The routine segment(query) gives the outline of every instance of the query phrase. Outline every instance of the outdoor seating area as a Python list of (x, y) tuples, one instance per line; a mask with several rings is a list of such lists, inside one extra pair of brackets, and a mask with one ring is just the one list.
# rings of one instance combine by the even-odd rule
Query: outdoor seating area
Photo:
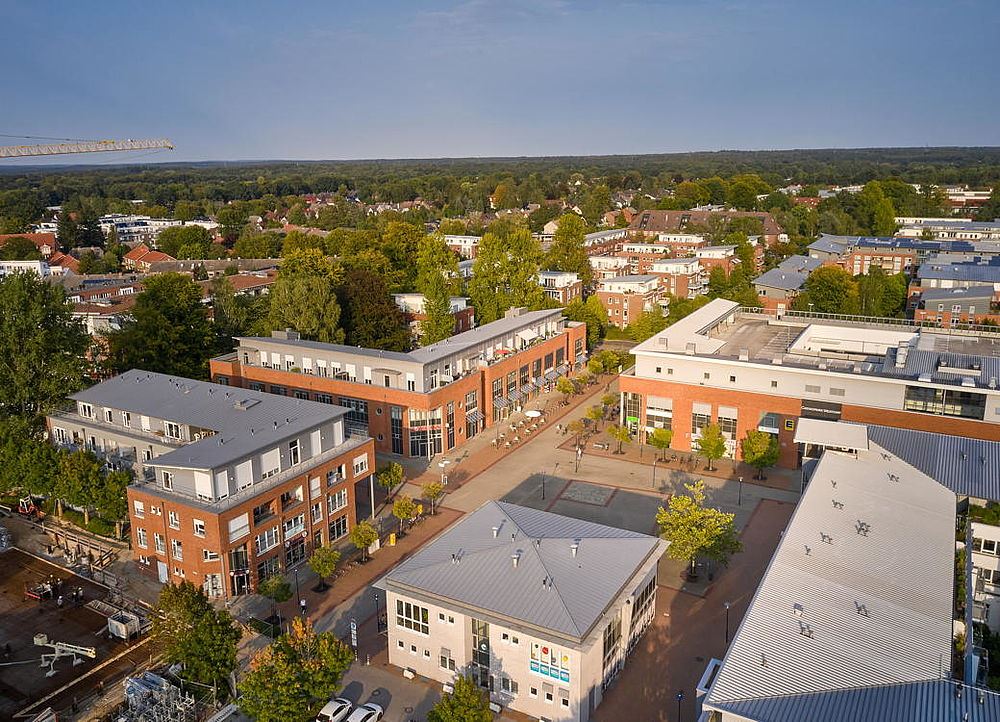
[(545, 409), (527, 409), (523, 411), (513, 413), (509, 424), (505, 427), (498, 427), (498, 432), (491, 441), (491, 446), (495, 449), (510, 449), (521, 443), (533, 434), (539, 432), (546, 423)]

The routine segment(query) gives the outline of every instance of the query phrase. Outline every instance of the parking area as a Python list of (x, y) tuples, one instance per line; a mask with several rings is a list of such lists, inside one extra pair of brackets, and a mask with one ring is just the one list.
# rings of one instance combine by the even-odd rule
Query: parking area
[[(0, 646), (3, 650), (4, 666), (0, 666), (0, 719), (10, 719), (17, 712), (85, 675), (127, 648), (123, 642), (105, 638), (106, 617), (70, 600), (70, 588), (81, 587), (85, 601), (104, 597), (105, 589), (64, 569), (12, 547), (0, 554)], [(41, 655), (54, 652), (53, 648), (34, 646), (33, 639), (38, 632), (46, 634), (50, 642), (66, 643), (96, 650), (96, 658), (81, 656), (79, 665), (74, 666), (72, 657), (63, 657), (55, 661), (53, 677), (45, 676), (48, 669), (41, 666)], [(54, 596), (63, 595), (65, 604), (60, 608), (55, 597), (38, 600), (26, 596), (24, 591), (51, 579), (62, 580), (62, 586)], [(99, 674), (88, 681), (88, 688), (96, 687), (100, 679)], [(10, 647), (9, 659), (6, 654), (8, 643)]]

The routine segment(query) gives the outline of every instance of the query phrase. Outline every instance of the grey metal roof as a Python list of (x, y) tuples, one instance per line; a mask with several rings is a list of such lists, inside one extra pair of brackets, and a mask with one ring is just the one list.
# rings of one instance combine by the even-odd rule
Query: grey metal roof
[[(912, 683), (863, 687), (810, 694), (763, 698), (727, 702), (723, 707), (727, 712), (755, 722), (868, 722), (875, 720), (890, 722), (994, 722), (1000, 718), (1000, 693), (968, 687), (941, 678)], [(956, 694), (957, 689), (963, 690), (961, 695)]]
[(628, 275), (624, 275), (602, 280), (601, 285), (616, 283), (643, 283), (657, 280), (659, 277), (653, 274), (632, 274)]
[(922, 291), (920, 295), (920, 301), (943, 301), (977, 299), (987, 299), (992, 300), (993, 290), (991, 286), (972, 286), (974, 287), (951, 288), (930, 288)]
[(927, 262), (920, 265), (917, 275), (920, 279), (951, 280), (990, 283), (1000, 283), (1000, 259), (991, 259), (989, 263), (971, 262), (942, 264), (935, 262)]
[[(1000, 357), (983, 353), (952, 353), (936, 350), (938, 339), (948, 340), (946, 336), (935, 336), (921, 332), (918, 342), (918, 348), (908, 349), (901, 369), (897, 364), (899, 348), (889, 348), (880, 367), (880, 375), (897, 378), (922, 379), (935, 383), (964, 386), (963, 379), (974, 388), (994, 388), (1000, 383)], [(968, 369), (968, 373), (962, 374), (961, 369)], [(957, 348), (961, 339), (954, 342)], [(943, 367), (951, 371), (942, 371)], [(989, 353), (996, 353), (991, 348)]]
[(804, 271), (786, 269), (778, 267), (768, 271), (752, 280), (755, 286), (764, 286), (789, 291), (800, 290), (808, 277), (809, 273)]
[[(659, 557), (667, 544), (655, 537), (502, 502), (490, 500), (392, 570), (385, 579), (386, 586), (422, 592), (581, 641), (634, 574), (650, 559)], [(579, 545), (575, 557), (571, 545)], [(516, 567), (512, 555), (520, 555)]]
[(934, 480), (893, 455), (876, 450), (854, 454), (827, 451), (817, 465), (706, 699), (706, 706), (727, 709), (729, 704), (754, 699), (938, 679), (951, 656), (955, 502), (952, 494)]
[(204, 469), (212, 469), (242, 458), (345, 415), (348, 409), (337, 406), (134, 369), (75, 394), (69, 398), (97, 406), (132, 412), (136, 416), (145, 416), (177, 422), (215, 431), (215, 435), (190, 443), (156, 458), (156, 465)]
[(275, 347), (283, 346), (308, 349), (332, 353), (343, 353), (388, 360), (407, 361), (413, 361), (409, 353), (390, 351), (338, 344), (333, 344), (301, 339), (290, 339), (271, 337), (236, 337), (237, 343), (250, 342), (254, 344), (268, 344)]
[(809, 272), (819, 267), (822, 263), (822, 260), (801, 255), (793, 255), (780, 262), (777, 267), (786, 271)]

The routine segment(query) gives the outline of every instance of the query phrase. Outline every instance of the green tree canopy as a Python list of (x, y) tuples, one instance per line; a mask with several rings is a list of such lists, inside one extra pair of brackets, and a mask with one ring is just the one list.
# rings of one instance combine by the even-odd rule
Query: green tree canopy
[(724, 457), (727, 451), (725, 436), (723, 434), (719, 425), (714, 423), (710, 423), (702, 428), (699, 437), (695, 440), (694, 445), (696, 452), (708, 461), (708, 469), (713, 470), (713, 462)]
[[(212, 237), (208, 230), (198, 225), (185, 225), (183, 226), (169, 226), (163, 229), (156, 238), (156, 247), (161, 251), (175, 258), (206, 258), (208, 249), (212, 241)], [(181, 249), (187, 246), (202, 250), (200, 255), (197, 250), (188, 251), (194, 255), (181, 255)]]
[(400, 526), (400, 532), (402, 532), (404, 527), (404, 523), (412, 521), (417, 516), (417, 505), (411, 496), (404, 495), (400, 495), (395, 500), (392, 507), (392, 514), (399, 520)]
[(340, 561), (341, 557), (341, 552), (329, 546), (322, 546), (316, 548), (308, 559), (308, 564), (310, 568), (322, 581), (325, 588), (328, 579), (333, 576)]
[(727, 564), (730, 556), (743, 549), (735, 528), (735, 515), (705, 506), (705, 486), (703, 480), (692, 484), (685, 484), (688, 494), (675, 494), (669, 500), (666, 508), (660, 507), (656, 514), (656, 521), (662, 537), (671, 543), (666, 552), (671, 558), (689, 562), (693, 571), (698, 557), (708, 558), (721, 564)]
[(563, 314), (568, 320), (586, 323), (587, 331), (587, 349), (593, 349), (604, 338), (609, 324), (607, 312), (596, 295), (591, 295), (585, 302), (577, 298), (565, 307)]
[(663, 428), (656, 428), (647, 435), (647, 442), (660, 451), (660, 459), (664, 461), (665, 455), (665, 451), (671, 446), (673, 434), (672, 430)]
[(398, 486), (402, 483), (405, 477), (405, 472), (403, 466), (397, 462), (391, 462), (377, 472), (377, 483), (390, 493)]
[(214, 608), (202, 589), (185, 580), (178, 584), (164, 584), (152, 618), (152, 634), (168, 663), (183, 665), (182, 677), (204, 685), (214, 685), (225, 681), (236, 666), (236, 648), (241, 636), (239, 629), (228, 611)]
[(138, 294), (130, 317), (121, 328), (108, 334), (108, 365), (118, 373), (134, 368), (194, 378), (205, 378), (207, 374), (207, 361), (214, 347), (215, 337), (202, 300), (202, 289), (189, 276), (171, 272), (150, 277), (144, 281), (144, 290)]
[(544, 259), (545, 270), (554, 270), (577, 273), (585, 286), (590, 286), (593, 279), (593, 273), (589, 258), (584, 245), (587, 228), (586, 224), (578, 215), (570, 213), (562, 216), (559, 220), (559, 224), (548, 252)]
[(776, 437), (764, 431), (750, 429), (741, 442), (742, 457), (745, 462), (756, 469), (755, 479), (759, 477), (763, 469), (773, 465), (777, 462), (779, 455), (779, 445)]
[(343, 343), (344, 331), (340, 327), (341, 309), (335, 289), (342, 282), (343, 272), (338, 264), (315, 248), (291, 252), (282, 262), (278, 276), (269, 293), (270, 306), (267, 322), (270, 329), (292, 328), (299, 332), (303, 338), (328, 343)]
[(455, 679), (452, 692), (444, 694), (439, 701), (428, 713), (427, 718), (428, 722), (491, 722), (493, 715), (489, 707), (489, 699), (486, 693), (469, 677), (462, 675)]
[(411, 345), (410, 333), (403, 314), (390, 294), (382, 276), (359, 268), (352, 268), (346, 272), (343, 283), (336, 290), (343, 311), (342, 320), (346, 342), (354, 346), (392, 351), (408, 351)]
[(0, 260), (7, 261), (21, 261), (42, 260), (42, 255), (34, 243), (26, 237), (15, 237), (6, 240), (0, 248)]
[(423, 497), (429, 501), (431, 509), (431, 515), (435, 514), (435, 506), (437, 501), (444, 493), (444, 485), (439, 481), (435, 480), (431, 480), (422, 485), (422, 491)]
[(842, 314), (857, 314), (859, 310), (858, 285), (849, 272), (836, 266), (823, 266), (813, 271), (805, 281), (804, 292), (799, 294), (793, 305), (798, 310), (809, 310), (819, 313)]
[(367, 560), (368, 554), (368, 550), (379, 538), (377, 530), (369, 520), (363, 520), (355, 525), (350, 531), (349, 536), (351, 543), (362, 552), (362, 558)]
[(291, 631), (281, 636), (252, 658), (249, 671), (240, 685), (241, 698), (239, 703), (242, 710), (258, 722), (281, 722), (312, 719), (327, 701), (340, 689), (343, 676), (354, 661), (354, 651), (331, 632), (316, 633), (308, 619), (296, 618), (291, 622)]
[(0, 365), (0, 417), (19, 416), (38, 428), (43, 422), (43, 416), (58, 406), (68, 395), (82, 388), (87, 368), (86, 354), (91, 342), (84, 328), (72, 315), (72, 306), (66, 302), (62, 287), (44, 280), (32, 273), (16, 273), (0, 278), (0, 358), (5, 359)]
[(539, 264), (541, 253), (539, 245), (527, 229), (515, 227), (508, 223), (495, 223), (482, 239), (468, 288), (480, 325), (500, 319), (508, 309), (516, 306), (535, 308), (542, 306), (544, 294), (538, 280)]

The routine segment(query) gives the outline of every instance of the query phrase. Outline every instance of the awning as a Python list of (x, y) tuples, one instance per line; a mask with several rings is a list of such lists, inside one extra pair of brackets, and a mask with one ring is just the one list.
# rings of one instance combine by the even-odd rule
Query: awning
[(534, 379), (533, 383), (536, 388), (540, 389), (544, 387), (546, 383), (546, 381), (543, 377), (539, 377)]
[(527, 395), (531, 393), (535, 390), (535, 386), (529, 383), (522, 386), (520, 390), (522, 394)]
[(576, 360), (577, 362), (581, 362), (586, 360), (587, 358), (587, 354), (582, 352), (578, 354), (577, 353)]
[(508, 398), (512, 401), (519, 401), (524, 397), (519, 390), (515, 389), (508, 392)]
[(556, 379), (559, 374), (553, 370), (546, 373), (544, 377), (546, 381), (552, 381)]
[(534, 330), (530, 329), (525, 329), (515, 334), (518, 338), (526, 343), (529, 343), (535, 339), (538, 338), (538, 334)]
[(499, 396), (494, 398), (493, 403), (495, 408), (505, 408), (510, 405), (507, 399)]
[(568, 365), (564, 364), (560, 364), (555, 370), (557, 374), (562, 375), (566, 374), (569, 369)]
[(470, 412), (466, 414), (466, 421), (470, 423), (478, 423), (484, 420), (485, 417), (483, 413), (477, 409)]
[(794, 439), (796, 443), (811, 444), (831, 448), (862, 450), (869, 450), (868, 429), (865, 425), (806, 418), (800, 418), (797, 423), (797, 427)]

